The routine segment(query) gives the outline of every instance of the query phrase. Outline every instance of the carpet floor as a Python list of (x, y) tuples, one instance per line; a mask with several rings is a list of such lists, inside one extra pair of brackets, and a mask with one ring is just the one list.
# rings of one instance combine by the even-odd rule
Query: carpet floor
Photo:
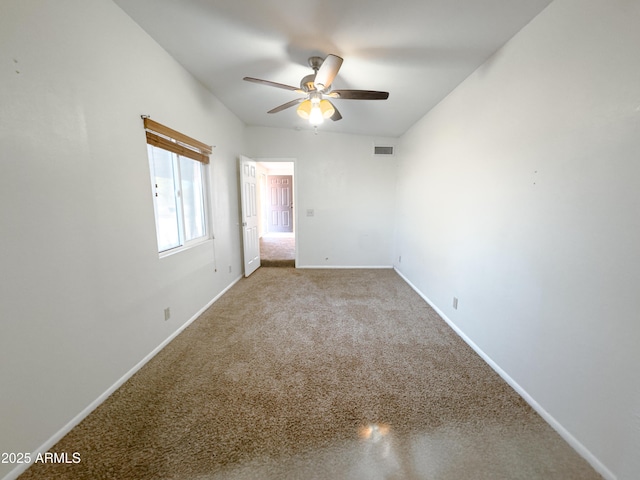
[(36, 464), (23, 474), (20, 479), (162, 479), (166, 480), (315, 479), (428, 479), (432, 480), (497, 479), (589, 480), (602, 478), (527, 405), (393, 270), (313, 270), (262, 268), (239, 282), (63, 439), (51, 451), (80, 453), (82, 461), (77, 464)]
[(260, 244), (261, 266), (266, 267), (295, 267), (295, 238), (292, 236), (265, 236), (260, 238)]

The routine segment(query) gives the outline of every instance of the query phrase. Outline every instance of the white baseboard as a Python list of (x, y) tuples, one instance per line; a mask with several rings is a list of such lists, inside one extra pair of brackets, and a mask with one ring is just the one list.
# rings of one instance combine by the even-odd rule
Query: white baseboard
[(103, 393), (37, 449), (31, 455), (32, 462), (19, 465), (8, 473), (2, 480), (14, 480), (27, 470), (40, 453), (44, 454), (57, 443), (101, 404), (112, 394), (156, 355), (169, 343), (202, 314), (207, 309), (243, 277), (239, 276), (194, 315), (147, 355)]
[(303, 265), (299, 266), (296, 266), (296, 268), (301, 269), (391, 269), (394, 267), (391, 265), (380, 265), (364, 266), (360, 265), (354, 266), (325, 265), (324, 265)]
[(434, 309), (443, 320), (504, 380), (556, 431), (576, 452), (580, 455), (601, 475), (607, 480), (617, 480), (616, 476), (591, 452), (579, 441), (557, 420), (550, 414), (523, 388), (483, 351), (423, 293), (406, 277), (395, 267), (393, 268), (403, 280)]

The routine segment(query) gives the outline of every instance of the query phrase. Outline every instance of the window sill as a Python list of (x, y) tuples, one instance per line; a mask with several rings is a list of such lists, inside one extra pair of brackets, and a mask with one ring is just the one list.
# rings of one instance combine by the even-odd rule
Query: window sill
[(161, 252), (159, 254), (159, 258), (161, 259), (169, 257), (206, 244), (212, 243), (213, 239), (210, 237), (201, 240), (192, 242), (186, 245)]

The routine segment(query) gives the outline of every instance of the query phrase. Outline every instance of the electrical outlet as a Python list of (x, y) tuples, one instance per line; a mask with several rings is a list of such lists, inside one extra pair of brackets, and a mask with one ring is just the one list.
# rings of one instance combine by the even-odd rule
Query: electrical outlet
[(306, 216), (309, 217), (313, 217), (315, 213), (314, 210), (315, 209), (307, 209), (306, 212)]
[(171, 315), (170, 312), (170, 308), (168, 307), (164, 309), (164, 319), (165, 321), (169, 320)]
[(398, 258), (398, 263), (401, 263), (402, 259), (402, 258), (400, 255)]
[(453, 308), (457, 310), (458, 306), (458, 299), (457, 297), (453, 297), (453, 304), (452, 302)]
[(232, 267), (233, 266), (229, 265), (228, 270), (229, 273), (232, 273)]

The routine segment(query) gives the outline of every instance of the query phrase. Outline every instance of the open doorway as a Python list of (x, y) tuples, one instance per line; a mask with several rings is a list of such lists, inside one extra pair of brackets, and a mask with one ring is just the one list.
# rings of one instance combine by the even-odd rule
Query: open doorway
[(258, 225), (259, 229), (261, 266), (266, 267), (295, 267), (297, 255), (296, 243), (295, 180), (295, 159), (257, 159), (258, 179), (258, 199), (260, 215)]

